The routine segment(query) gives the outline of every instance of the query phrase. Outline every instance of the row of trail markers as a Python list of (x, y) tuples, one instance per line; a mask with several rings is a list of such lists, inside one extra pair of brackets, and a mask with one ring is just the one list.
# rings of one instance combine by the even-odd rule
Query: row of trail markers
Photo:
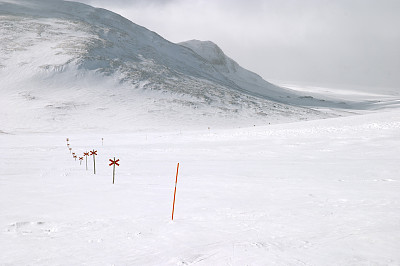
[[(89, 152), (84, 152), (82, 157), (79, 157), (79, 161), (81, 166), (83, 159), (83, 157), (85, 157), (86, 163), (86, 170), (88, 170), (87, 163), (87, 157), (92, 155), (93, 156), (94, 170), (94, 174), (96, 174), (96, 170), (95, 157), (97, 154), (97, 150), (93, 150)], [(177, 163), (177, 167), (176, 174), (174, 190), (173, 202), (172, 211), (172, 218), (171, 216), (172, 222), (174, 219), (175, 204), (176, 198), (177, 182), (178, 178), (179, 168), (179, 163)], [(113, 159), (109, 159), (110, 163), (109, 162), (109, 166), (113, 166), (113, 184), (115, 184), (115, 166), (120, 166), (119, 162), (120, 160), (113, 157)], [(73, 153), (71, 148), (69, 142), (68, 144), (69, 140), (68, 138), (66, 139), (68, 148), (70, 152), (75, 160), (78, 158), (74, 151)], [(102, 141), (103, 143), (103, 139), (102, 137)]]
[[(70, 147), (69, 138), (66, 138), (67, 146), (70, 152), (75, 160), (76, 161), (78, 157), (75, 153), (76, 152), (72, 152), (72, 148)], [(88, 170), (87, 161), (87, 157), (89, 156), (89, 152), (84, 152), (82, 157), (79, 157), (80, 165), (82, 164), (83, 157), (86, 157), (86, 170)], [(97, 150), (92, 149), (94, 150), (92, 151), (90, 151), (90, 155), (93, 155), (94, 169), (94, 174), (96, 174), (95, 165), (95, 155), (97, 155)], [(103, 138), (102, 139), (103, 141)]]

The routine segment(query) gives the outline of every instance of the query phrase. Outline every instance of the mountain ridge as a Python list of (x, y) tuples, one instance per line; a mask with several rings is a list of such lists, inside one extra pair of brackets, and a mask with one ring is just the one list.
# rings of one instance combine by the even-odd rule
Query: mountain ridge
[[(169, 114), (175, 122), (193, 124), (193, 116), (207, 124), (212, 124), (213, 115), (219, 118), (213, 124), (223, 124), (225, 119), (236, 125), (290, 121), (328, 117), (324, 114), (308, 108), (286, 105), (286, 101), (293, 100), (292, 105), (296, 105), (298, 101), (303, 101), (306, 107), (309, 99), (302, 99), (293, 91), (283, 89), (267, 82), (258, 84), (244, 76), (236, 76), (224, 72), (220, 65), (214, 64), (190, 48), (167, 41), (156, 33), (134, 23), (113, 12), (74, 2), (41, 0), (26, 1), (20, 0), (0, 2), (0, 3), (1, 29), (0, 57), (3, 65), (0, 71), (0, 76), (4, 82), (2, 90), (6, 94), (19, 100), (37, 104), (33, 112), (38, 112), (37, 117), (47, 117), (48, 123), (55, 120), (60, 125), (70, 119), (68, 115), (76, 115), (71, 108), (89, 108), (83, 97), (76, 97), (70, 93), (82, 93), (85, 89), (94, 93), (87, 101), (98, 100), (90, 106), (91, 110), (97, 109), (96, 105), (105, 105), (104, 109), (117, 112), (107, 97), (111, 95), (118, 96), (126, 119), (130, 120), (134, 114), (144, 116), (142, 125), (146, 125), (151, 119), (160, 123), (160, 118), (155, 115), (155, 110), (165, 110), (165, 115)], [(69, 96), (76, 103), (55, 97), (54, 91), (69, 91)], [(143, 110), (130, 105), (141, 104), (140, 99), (148, 103)], [(156, 100), (157, 109), (151, 103), (153, 99), (143, 100), (151, 94)], [(237, 65), (237, 69), (247, 74), (251, 73)], [(50, 115), (44, 111), (51, 109)], [(80, 119), (70, 118), (76, 122)]]
[[(26, 6), (27, 1), (16, 1), (25, 4), (16, 8), (13, 4), (6, 5), (2, 4), (1, 9), (3, 13), (8, 10), (17, 14), (33, 15), (41, 17), (74, 20), (88, 24), (108, 27), (107, 31), (97, 30), (97, 46), (89, 47), (88, 51), (80, 61), (81, 67), (90, 70), (102, 69), (103, 72), (108, 73), (114, 69), (116, 64), (124, 65), (124, 63), (115, 59), (122, 58), (126, 61), (137, 62), (141, 60), (140, 55), (157, 63), (163, 65), (174, 71), (197, 78), (207, 79), (220, 85), (230, 87), (239, 91), (251, 94), (271, 100), (291, 104), (285, 98), (293, 95), (293, 104), (308, 105), (306, 101), (298, 102), (298, 95), (293, 91), (277, 86), (265, 81), (260, 77), (253, 73), (257, 77), (252, 77), (256, 84), (237, 84), (233, 76), (229, 76), (219, 73), (223, 70), (208, 60), (202, 60), (205, 56), (198, 56), (196, 49), (185, 50), (154, 32), (134, 23), (119, 15), (104, 9), (91, 7), (82, 3), (59, 1), (54, 2), (45, 0), (33, 0)], [(115, 49), (120, 39), (126, 37), (125, 42), (133, 45), (126, 47), (120, 45), (120, 49)], [(245, 70), (229, 57), (228, 61), (233, 63), (241, 70)], [(137, 39), (128, 38), (133, 33)], [(47, 3), (44, 9), (40, 3)], [(181, 45), (192, 49), (189, 45)], [(110, 60), (115, 60), (112, 66)], [(133, 71), (130, 69), (124, 72)]]

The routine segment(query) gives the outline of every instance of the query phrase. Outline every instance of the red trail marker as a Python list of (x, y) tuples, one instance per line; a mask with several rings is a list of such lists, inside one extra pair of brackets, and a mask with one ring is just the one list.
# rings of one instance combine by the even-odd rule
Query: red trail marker
[(116, 160), (114, 156), (114, 160), (110, 159), (109, 160), (111, 163), (108, 165), (111, 166), (113, 165), (113, 183), (114, 185), (115, 175), (115, 167), (116, 165), (119, 166), (119, 159)]
[(82, 164), (83, 157), (79, 157), (80, 165)]
[(94, 169), (94, 174), (96, 174), (95, 161), (95, 155), (97, 155), (97, 151), (95, 150), (91, 151), (90, 150), (90, 155), (93, 155)]
[(89, 152), (84, 152), (84, 154), (86, 161), (86, 170), (88, 170), (87, 163), (87, 157), (89, 156)]
[(174, 210), (175, 202), (176, 192), (177, 182), (178, 174), (179, 166), (179, 162), (177, 165), (176, 179), (175, 183), (174, 196), (173, 202), (172, 215), (172, 221), (174, 217)]

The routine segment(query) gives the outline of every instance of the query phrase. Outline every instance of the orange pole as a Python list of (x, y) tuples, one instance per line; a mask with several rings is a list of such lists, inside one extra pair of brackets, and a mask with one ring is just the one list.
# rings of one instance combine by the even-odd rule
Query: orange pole
[(179, 162), (177, 165), (176, 179), (175, 183), (174, 196), (173, 202), (172, 217), (172, 221), (174, 217), (174, 208), (175, 202), (176, 192), (177, 182), (178, 174), (179, 166)]

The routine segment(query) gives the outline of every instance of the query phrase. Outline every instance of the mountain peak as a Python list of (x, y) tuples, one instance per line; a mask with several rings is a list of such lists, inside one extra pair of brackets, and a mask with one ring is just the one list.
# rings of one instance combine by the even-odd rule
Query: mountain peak
[(210, 41), (190, 40), (189, 41), (178, 43), (181, 45), (190, 48), (207, 61), (212, 64), (216, 66), (225, 66), (224, 71), (230, 71), (226, 67), (229, 60), (220, 47), (216, 44)]

